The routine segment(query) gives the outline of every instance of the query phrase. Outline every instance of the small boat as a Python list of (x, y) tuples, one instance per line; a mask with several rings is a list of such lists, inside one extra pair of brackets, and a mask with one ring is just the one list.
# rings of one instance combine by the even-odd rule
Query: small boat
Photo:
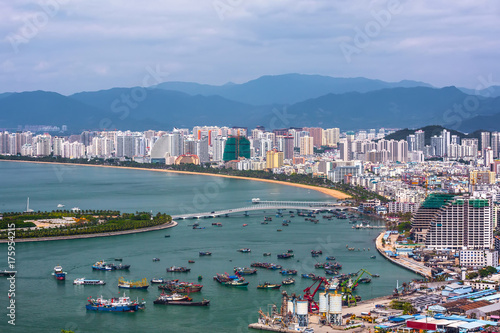
[(294, 254), (292, 253), (281, 253), (283, 254), (278, 254), (277, 257), (279, 259), (288, 259), (294, 257)]
[(211, 256), (212, 254), (211, 252), (205, 251), (200, 251), (199, 254), (199, 256)]
[(65, 205), (63, 204), (58, 204), (57, 207), (60, 208), (65, 207)]
[(314, 279), (316, 278), (316, 275), (312, 273), (308, 273), (310, 274), (304, 274), (300, 275), (303, 277), (301, 278)]
[(173, 266), (168, 268), (167, 267), (167, 272), (188, 272), (192, 269), (185, 267), (181, 267)]
[(328, 275), (338, 275), (339, 273), (338, 271), (327, 269), (325, 269), (325, 274)]
[(103, 261), (98, 261), (91, 267), (95, 270), (113, 271), (114, 270), (126, 270), (130, 268), (130, 265), (125, 265), (121, 264), (117, 265), (111, 263), (109, 264)]
[(162, 284), (167, 283), (167, 280), (166, 280), (162, 278), (154, 278), (149, 281), (153, 284)]
[(153, 258), (152, 261), (155, 262), (160, 261), (160, 259), (158, 258)]
[(330, 261), (330, 260), (334, 261), (337, 259), (333, 256), (328, 256), (327, 255), (326, 260)]
[(264, 255), (262, 256), (271, 256), (271, 253), (267, 252), (262, 254)]
[(249, 282), (244, 280), (245, 279), (241, 278), (239, 279), (234, 279), (229, 281), (223, 282), (221, 283), (226, 286), (240, 287), (244, 287), (248, 286)]
[(265, 217), (264, 220), (267, 221), (272, 221), (272, 217)]
[(369, 258), (374, 259), (376, 259), (376, 257), (377, 256), (373, 255)]
[(375, 278), (378, 277), (380, 277), (380, 275), (378, 274), (372, 274), (371, 276)]
[(370, 283), (371, 281), (371, 279), (369, 278), (362, 278), (358, 280), (358, 283)]
[(243, 224), (243, 228), (244, 227), (248, 226), (248, 224)]
[(277, 229), (278, 232), (281, 232), (283, 230), (281, 229)]
[(201, 281), (203, 279), (202, 275), (199, 275), (198, 277), (198, 281)]
[(103, 285), (107, 284), (103, 281), (101, 280), (85, 279), (84, 277), (82, 278), (78, 278), (74, 280), (73, 284), (76, 285)]
[(283, 275), (297, 275), (297, 271), (292, 269), (288, 270), (283, 270), (279, 272)]
[(281, 286), (281, 284), (274, 284), (267, 282), (264, 283), (257, 286), (257, 289), (279, 289)]
[(87, 310), (99, 311), (108, 312), (134, 312), (140, 309), (144, 309), (145, 305), (144, 301), (141, 303), (129, 299), (131, 298), (124, 295), (123, 297), (109, 299), (105, 299), (101, 297), (96, 299), (92, 299), (89, 297), (86, 307)]
[(244, 248), (237, 250), (238, 252), (245, 253), (250, 253), (251, 251), (251, 249), (247, 248)]
[(57, 280), (65, 280), (66, 272), (63, 272), (62, 267), (58, 265), (54, 267), (54, 272), (51, 274), (55, 276)]
[(284, 222), (283, 221), (282, 226), (289, 226), (289, 224)]
[(182, 295), (177, 293), (168, 294), (162, 293), (157, 299), (154, 303), (155, 304), (165, 304), (169, 302), (176, 301), (182, 301), (191, 302), (192, 298), (186, 295)]
[(186, 301), (168, 300), (168, 296), (167, 298), (162, 298), (161, 294), (160, 296), (157, 300), (153, 301), (153, 304), (170, 305), (192, 306), (208, 306), (210, 302), (209, 300), (204, 299), (200, 302), (192, 302), (192, 300)]
[(122, 278), (124, 277), (120, 277), (118, 281), (118, 286), (119, 288), (132, 289), (146, 289), (150, 286), (146, 278), (141, 279), (143, 280), (137, 281), (127, 281)]
[(120, 258), (114, 258), (115, 261), (121, 261), (124, 259)]
[(205, 227), (193, 226), (193, 229), (201, 229), (199, 230), (203, 229), (207, 229)]
[(170, 235), (166, 235), (163, 237), (167, 238), (172, 237)]
[(235, 273), (241, 275), (252, 275), (257, 273), (257, 269), (245, 267), (235, 267), (234, 270)]
[(288, 253), (292, 253), (295, 252), (291, 249), (287, 250)]
[(311, 254), (314, 255), (322, 255), (322, 250), (311, 250)]
[(203, 285), (189, 282), (180, 282), (177, 280), (173, 280), (169, 281), (165, 281), (167, 282), (158, 286), (158, 289), (165, 290), (167, 290), (171, 292), (182, 293), (190, 293), (199, 292), (203, 289)]
[(264, 225), (265, 225), (269, 223), (267, 221), (263, 221), (263, 222), (260, 223)]
[(291, 278), (287, 278), (289, 279), (286, 279), (282, 281), (282, 285), (290, 285), (295, 284), (295, 279)]

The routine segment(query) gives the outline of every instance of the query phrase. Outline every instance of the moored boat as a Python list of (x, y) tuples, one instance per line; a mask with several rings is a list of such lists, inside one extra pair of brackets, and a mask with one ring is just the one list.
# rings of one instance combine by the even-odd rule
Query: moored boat
[(292, 253), (281, 253), (283, 254), (278, 254), (277, 257), (279, 259), (288, 259), (294, 257), (294, 254)]
[(250, 253), (251, 251), (251, 249), (247, 248), (241, 248), (243, 249), (239, 249), (236, 251), (243, 253)]
[(245, 267), (235, 267), (234, 270), (235, 273), (241, 275), (252, 275), (257, 273), (257, 269)]
[(292, 269), (288, 270), (283, 270), (279, 272), (283, 275), (297, 275), (297, 271)]
[(316, 278), (316, 275), (312, 273), (308, 273), (310, 274), (304, 274), (300, 275), (303, 277), (301, 278), (314, 279)]
[(376, 259), (376, 256), (374, 255), (369, 258), (373, 259)]
[(257, 286), (257, 289), (279, 289), (281, 286), (281, 284), (274, 284), (267, 282), (264, 283)]
[(122, 278), (124, 277), (120, 277), (118, 281), (118, 286), (119, 288), (132, 289), (146, 289), (150, 286), (146, 278), (141, 279), (143, 280), (137, 281), (127, 281)]
[(271, 253), (267, 252), (262, 254), (264, 255), (262, 256), (271, 256)]
[(57, 280), (65, 280), (66, 272), (63, 272), (62, 267), (58, 265), (59, 266), (55, 266), (54, 269), (53, 275), (55, 276)]
[(290, 285), (295, 284), (295, 279), (293, 278), (290, 278), (286, 279), (282, 281), (282, 285)]
[(158, 258), (153, 258), (153, 260), (152, 258), (153, 262), (156, 262), (161, 260)]
[(74, 280), (73, 284), (76, 285), (105, 285), (106, 283), (102, 280), (91, 279), (87, 279), (83, 277), (84, 278), (78, 278)]
[(162, 278), (153, 278), (149, 281), (153, 284), (162, 284), (167, 282), (168, 281)]
[(191, 269), (186, 267), (181, 267), (173, 266), (168, 268), (167, 267), (167, 272), (190, 272)]
[(177, 280), (173, 280), (169, 281), (166, 281), (165, 283), (158, 286), (158, 289), (165, 290), (167, 290), (171, 292), (182, 293), (187, 293), (200, 292), (203, 287), (204, 286), (200, 284), (196, 284), (189, 282), (180, 282)]
[(200, 251), (199, 254), (199, 256), (211, 256), (212, 254), (211, 252), (205, 251)]
[(145, 307), (145, 302), (140, 303), (132, 300), (128, 297), (124, 295), (123, 297), (113, 298), (109, 299), (105, 299), (101, 296), (100, 298), (94, 299), (89, 298), (86, 307), (87, 311), (88, 310), (107, 312), (134, 312)]

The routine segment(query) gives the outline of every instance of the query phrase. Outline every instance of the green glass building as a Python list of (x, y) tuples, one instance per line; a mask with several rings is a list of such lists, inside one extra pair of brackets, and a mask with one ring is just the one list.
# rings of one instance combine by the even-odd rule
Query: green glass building
[(223, 155), (223, 161), (225, 162), (233, 160), (237, 160), (241, 157), (246, 158), (250, 158), (250, 143), (248, 139), (244, 137), (241, 136), (237, 137), (229, 137), (226, 143)]

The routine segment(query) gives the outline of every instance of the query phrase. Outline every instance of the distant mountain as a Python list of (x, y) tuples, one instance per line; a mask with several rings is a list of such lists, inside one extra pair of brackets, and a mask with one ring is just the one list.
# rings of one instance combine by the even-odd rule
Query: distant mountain
[[(401, 88), (385, 89), (363, 93), (330, 94), (317, 98), (294, 104), (288, 108), (287, 113), (292, 126), (302, 126), (339, 127), (346, 129), (390, 127), (412, 127), (416, 128), (430, 124), (437, 124), (457, 129), (460, 124), (454, 110), (455, 105), (462, 106), (468, 96), (455, 87), (449, 87), (438, 89), (423, 87)], [(495, 99), (479, 98), (477, 102), (477, 108), (474, 114), (485, 115), (494, 114), (496, 110), (500, 110), (500, 102)]]
[(163, 124), (163, 128), (182, 127), (191, 127), (197, 125), (234, 125), (243, 126), (247, 123), (252, 123), (252, 115), (259, 112), (259, 108), (254, 106), (228, 100), (219, 96), (203, 96), (199, 95), (193, 96), (182, 92), (157, 89), (127, 88), (115, 88), (94, 92), (81, 92), (68, 97), (101, 110), (109, 110), (117, 121), (128, 118), (146, 121), (149, 119), (151, 124)]
[(500, 86), (489, 86), (491, 87), (485, 89), (479, 90), (470, 89), (466, 88), (459, 88), (460, 90), (469, 95), (479, 96), (486, 97), (500, 97)]
[[(399, 130), (384, 137), (385, 140), (406, 140), (408, 135), (413, 134), (418, 130), (424, 131), (425, 145), (431, 145), (431, 137), (435, 135), (440, 136), (444, 128), (443, 126), (433, 125), (429, 125), (431, 126), (426, 126), (421, 128), (415, 129), (410, 129), (406, 128), (401, 130)], [(457, 135), (461, 138), (476, 138), (480, 139), (480, 130), (470, 134), (466, 134), (452, 129), (447, 129), (450, 133), (450, 135)]]
[(415, 81), (406, 80), (394, 83), (364, 78), (336, 78), (327, 76), (295, 74), (284, 74), (286, 75), (267, 76), (263, 76), (242, 84), (236, 84), (232, 83), (221, 86), (217, 86), (186, 82), (164, 82), (154, 87), (169, 90), (180, 91), (192, 95), (202, 95), (207, 96), (218, 95), (231, 100), (253, 105), (286, 104), (292, 104), (312, 98), (316, 98), (331, 93), (340, 94), (348, 92), (367, 92), (386, 88), (403, 87), (415, 87), (419, 86), (432, 87), (428, 84)]
[[(462, 120), (458, 128), (465, 132), (471, 132), (476, 130), (480, 128), (489, 131), (500, 131), (500, 112), (492, 115), (481, 115), (469, 118)], [(500, 96), (495, 99), (500, 104)], [(496, 110), (500, 111), (500, 107)]]

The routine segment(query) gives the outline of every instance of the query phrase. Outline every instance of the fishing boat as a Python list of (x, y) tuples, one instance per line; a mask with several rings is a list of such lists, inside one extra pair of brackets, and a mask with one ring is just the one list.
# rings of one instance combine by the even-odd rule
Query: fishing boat
[(106, 284), (103, 280), (87, 279), (83, 277), (84, 278), (78, 278), (74, 280), (73, 284), (76, 285), (104, 285)]
[(297, 275), (297, 271), (293, 269), (289, 269), (291, 270), (283, 270), (279, 272), (283, 275)]
[(325, 274), (328, 275), (338, 275), (339, 273), (339, 272), (335, 270), (325, 269)]
[(244, 280), (243, 278), (238, 278), (240, 279), (236, 279), (221, 283), (223, 284), (221, 285), (236, 287), (244, 287), (248, 286), (249, 282)]
[(370, 283), (371, 281), (371, 279), (369, 278), (362, 278), (358, 280), (358, 283)]
[(292, 253), (281, 253), (283, 254), (278, 254), (277, 257), (279, 259), (288, 259), (294, 257), (294, 254)]
[(167, 272), (190, 272), (191, 269), (186, 267), (181, 267), (173, 266), (168, 268), (167, 267)]
[(380, 275), (378, 274), (372, 274), (371, 276), (375, 278), (378, 277), (380, 277)]
[(281, 284), (274, 284), (267, 282), (264, 283), (257, 286), (257, 289), (279, 289), (281, 286)]
[(272, 221), (272, 217), (265, 217), (264, 220), (267, 221)]
[(333, 256), (328, 256), (327, 255), (326, 260), (331, 261), (329, 260), (334, 261), (337, 259)]
[(235, 273), (241, 275), (252, 275), (257, 273), (257, 269), (245, 267), (235, 267), (234, 270)]
[(283, 230), (281, 229), (277, 229), (278, 232), (281, 232)]
[(121, 270), (125, 270), (130, 268), (130, 265), (125, 265), (121, 264), (117, 265), (110, 263), (109, 264), (103, 261), (98, 261), (92, 266), (93, 270), (102, 270), (106, 271)]
[(153, 258), (152, 261), (155, 262), (160, 261), (160, 259), (158, 258)]
[(66, 272), (63, 272), (62, 267), (58, 265), (54, 267), (54, 272), (51, 274), (55, 276), (57, 280), (65, 280)]
[(215, 277), (214, 275), (214, 280), (215, 280), (223, 285), (227, 286), (242, 287), (246, 287), (249, 283), (242, 277), (238, 275), (228, 275), (227, 273), (223, 274), (221, 274), (217, 273)]
[(120, 277), (118, 281), (118, 286), (119, 288), (132, 289), (146, 289), (150, 286), (146, 278), (141, 279), (143, 280), (137, 281), (127, 281), (122, 278), (124, 277)]
[(192, 298), (191, 300), (170, 300), (170, 295), (162, 296), (161, 294), (154, 302), (153, 300), (153, 304), (164, 305), (170, 305), (191, 306), (208, 306), (210, 302), (209, 300), (204, 299), (200, 302), (192, 302)]
[(87, 310), (99, 311), (108, 312), (134, 312), (145, 307), (145, 302), (140, 303), (132, 300), (128, 297), (124, 295), (123, 297), (113, 298), (109, 299), (105, 299), (101, 296), (100, 298), (94, 299), (89, 298), (86, 307)]
[(180, 282), (177, 280), (170, 280), (172, 281), (167, 281), (163, 284), (158, 286), (158, 289), (165, 290), (167, 290), (171, 292), (183, 293), (187, 293), (200, 292), (203, 287), (204, 286), (200, 284), (196, 284), (189, 282)]
[(164, 304), (168, 302), (175, 301), (184, 301), (191, 302), (192, 298), (186, 295), (184, 295), (176, 293), (168, 294), (163, 293), (159, 295), (159, 297), (152, 303), (157, 304)]
[(212, 254), (211, 252), (205, 251), (200, 251), (199, 254), (199, 256), (211, 256)]
[(320, 269), (324, 268), (325, 264), (326, 263), (316, 263), (315, 266), (315, 268)]
[(195, 263), (195, 261), (193, 260), (188, 260), (188, 263)]
[(162, 278), (153, 278), (150, 280), (151, 284), (163, 284), (167, 282), (169, 280), (166, 280)]
[(315, 255), (322, 255), (322, 250), (311, 250), (311, 254), (314, 256)]
[(303, 277), (301, 278), (314, 279), (316, 278), (316, 275), (312, 273), (308, 273), (310, 274), (304, 274), (300, 275)]
[(262, 254), (264, 255), (262, 256), (271, 256), (271, 253), (267, 252)]
[(290, 278), (286, 279), (282, 281), (282, 285), (290, 285), (295, 284), (295, 279), (293, 278)]
[(251, 249), (247, 248), (241, 248), (243, 249), (239, 249), (236, 251), (243, 253), (250, 253), (251, 251)]

